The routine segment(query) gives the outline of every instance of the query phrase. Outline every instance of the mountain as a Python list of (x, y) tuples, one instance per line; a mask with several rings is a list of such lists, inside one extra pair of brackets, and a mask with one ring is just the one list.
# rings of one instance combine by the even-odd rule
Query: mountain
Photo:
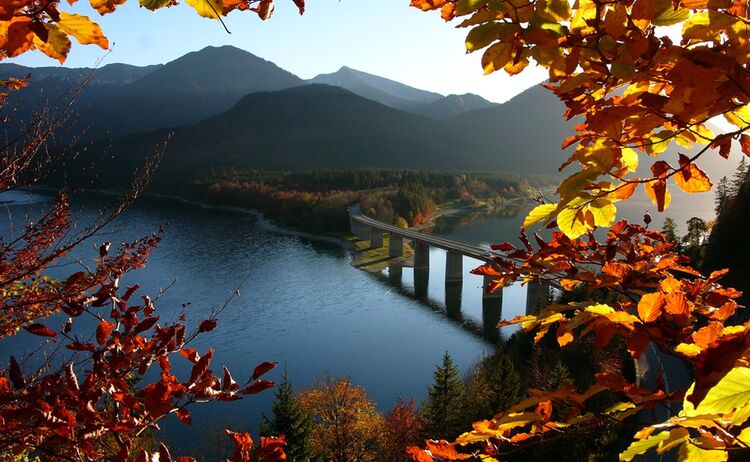
[(494, 170), (523, 173), (556, 174), (559, 166), (571, 153), (560, 150), (561, 142), (573, 133), (573, 123), (565, 121), (563, 116), (564, 106), (550, 91), (539, 86), (535, 86), (521, 93), (505, 103), (464, 113), (446, 120), (447, 128), (451, 137), (461, 139), (462, 153), (483, 158), (491, 158), (492, 162), (487, 167)]
[[(302, 80), (272, 63), (235, 47), (224, 46), (206, 48), (185, 55), (164, 65), (143, 68), (121, 65), (105, 66), (95, 72), (93, 80), (73, 107), (80, 114), (79, 130), (85, 130), (88, 139), (132, 133), (193, 123), (229, 109), (245, 95), (254, 92), (279, 90), (306, 84)], [(36, 107), (45, 103), (46, 95), (59, 95), (60, 86), (70, 88), (88, 73), (88, 69), (72, 70), (58, 67), (53, 71), (32, 68), (32, 75), (38, 74), (48, 84), (40, 86), (32, 86), (24, 96), (28, 99), (19, 104), (29, 110), (28, 95), (33, 92)], [(111, 83), (105, 88), (100, 87), (103, 82)], [(54, 106), (62, 101), (49, 101)], [(20, 69), (8, 69), (16, 73)]]
[[(338, 87), (323, 85), (308, 85), (275, 92), (264, 92), (247, 95), (228, 111), (197, 123), (172, 129), (173, 137), (168, 146), (155, 184), (167, 191), (176, 183), (220, 172), (260, 169), (268, 171), (299, 171), (315, 169), (348, 169), (365, 168), (528, 173), (554, 173), (562, 154), (559, 147), (560, 133), (564, 131), (561, 104), (538, 89), (500, 106), (471, 112), (441, 122), (395, 109), (361, 97)], [(158, 130), (95, 143), (86, 150), (102, 162), (114, 156), (114, 164), (96, 169), (102, 172), (112, 172), (111, 178), (99, 179), (112, 185), (143, 164), (158, 143), (167, 137), (168, 130)], [(540, 98), (556, 105), (529, 112), (533, 119), (517, 120), (520, 109)], [(549, 137), (536, 136), (540, 126), (549, 126)], [(525, 146), (524, 154), (518, 154), (519, 146)], [(88, 166), (93, 158), (88, 157), (84, 161)]]
[(416, 106), (412, 107), (410, 111), (417, 114), (421, 114), (434, 119), (446, 119), (470, 111), (491, 107), (497, 104), (490, 102), (478, 95), (467, 93), (462, 95), (452, 94), (435, 101), (426, 105)]
[(335, 73), (327, 74), (321, 74), (307, 81), (313, 84), (325, 84), (346, 89), (362, 97), (394, 108), (408, 111), (413, 108), (430, 104), (444, 98), (440, 94), (417, 89), (395, 81), (360, 71), (344, 66)]

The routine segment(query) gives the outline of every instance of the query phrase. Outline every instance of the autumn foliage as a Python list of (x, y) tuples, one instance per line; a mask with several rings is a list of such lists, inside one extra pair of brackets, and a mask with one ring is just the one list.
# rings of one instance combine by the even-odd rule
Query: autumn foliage
[[(661, 376), (654, 389), (641, 388), (640, 383), (612, 373), (598, 374), (594, 385), (582, 393), (565, 386), (553, 391), (530, 390), (529, 396), (502, 413), (477, 422), (454, 442), (428, 442), (424, 449), (409, 448), (415, 460), (502, 460), (504, 456), (564, 433), (606, 421), (624, 421), (639, 411), (665, 405), (681, 411), (675, 416), (643, 426), (619, 459), (627, 461), (652, 450), (662, 454), (675, 449), (680, 461), (725, 461), (730, 452), (748, 449), (750, 323), (738, 324), (738, 291), (719, 285), (726, 270), (702, 276), (662, 234), (622, 221), (613, 225), (602, 242), (592, 232), (615, 222), (617, 202), (629, 199), (640, 186), (661, 212), (669, 206), (671, 184), (689, 193), (707, 192), (713, 184), (697, 163), (705, 155), (728, 157), (734, 146), (750, 156), (750, 91), (747, 1), (575, 0), (412, 0), (412, 5), (426, 11), (439, 9), (446, 22), (460, 17), (459, 27), (471, 28), (465, 41), (468, 52), (483, 50), (482, 63), (486, 74), (502, 69), (512, 75), (520, 73), (533, 61), (549, 70), (548, 87), (565, 103), (567, 119), (577, 117), (576, 133), (561, 144), (575, 150), (560, 170), (576, 164), (576, 170), (557, 187), (558, 201), (541, 204), (528, 214), (524, 229), (540, 222), (555, 230), (549, 242), (535, 235), (533, 246), (523, 231), (521, 248), (506, 243), (495, 246), (495, 261), (474, 271), (493, 277), (495, 290), (515, 281), (546, 280), (565, 290), (605, 291), (614, 297), (554, 305), (503, 324), (517, 324), (540, 340), (552, 335), (562, 348), (583, 337), (594, 336), (598, 348), (623, 340), (633, 360), (642, 359), (645, 349), (682, 359), (695, 376), (689, 387), (669, 390)], [(586, 403), (602, 392), (618, 392), (623, 400), (609, 409), (592, 411)], [(652, 158), (649, 177), (634, 177), (640, 160)], [(672, 142), (684, 149), (674, 161), (661, 156)], [(708, 125), (714, 117), (724, 117), (726, 131)], [(555, 408), (568, 410), (561, 419), (553, 419)]]

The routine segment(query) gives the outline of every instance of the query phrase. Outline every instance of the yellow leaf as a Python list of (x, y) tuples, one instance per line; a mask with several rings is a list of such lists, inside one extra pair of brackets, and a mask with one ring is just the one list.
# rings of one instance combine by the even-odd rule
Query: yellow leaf
[(670, 6), (665, 9), (654, 19), (652, 23), (656, 26), (671, 26), (682, 22), (686, 20), (690, 17), (690, 12), (688, 9), (680, 7), (676, 10)]
[(616, 208), (614, 204), (608, 200), (602, 198), (594, 200), (588, 207), (588, 209), (592, 214), (594, 218), (594, 223), (598, 226), (607, 227), (611, 225), (616, 216)]
[(465, 43), (466, 48), (468, 52), (472, 52), (487, 46), (497, 39), (501, 28), (503, 24), (496, 22), (485, 23), (472, 29), (468, 34)]
[(571, 13), (570, 3), (566, 0), (539, 0), (537, 4), (537, 11), (542, 18), (550, 20), (552, 22), (566, 21), (570, 19)]
[(66, 34), (59, 29), (56, 25), (50, 23), (46, 23), (42, 25), (47, 29), (48, 33), (47, 42), (42, 41), (36, 34), (33, 38), (34, 44), (38, 49), (51, 58), (56, 59), (62, 64), (63, 64), (71, 48), (71, 42)]
[(632, 460), (636, 456), (642, 454), (655, 447), (662, 441), (666, 440), (669, 436), (670, 432), (664, 431), (654, 435), (652, 435), (645, 439), (634, 441), (619, 457), (621, 461), (627, 462)]
[[(750, 403), (737, 409), (733, 414), (731, 420), (733, 426), (742, 425), (750, 416)], [(750, 444), (750, 441), (747, 442)]]
[(61, 12), (60, 19), (57, 23), (61, 31), (76, 38), (77, 41), (82, 44), (94, 44), (98, 45), (105, 50), (110, 46), (107, 39), (103, 33), (101, 27), (86, 16)]
[(729, 122), (736, 126), (741, 128), (745, 128), (750, 122), (750, 105), (746, 105), (739, 108), (724, 114), (725, 119)]
[(692, 444), (687, 443), (682, 445), (680, 448), (678, 458), (679, 462), (724, 462), (728, 460), (728, 454), (726, 451), (718, 450), (709, 450), (700, 448)]
[(577, 238), (588, 231), (591, 227), (586, 222), (583, 211), (574, 207), (568, 206), (558, 213), (557, 222), (559, 229), (567, 236), (572, 239)]
[(729, 412), (736, 408), (743, 407), (750, 402), (750, 368), (746, 367), (735, 367), (726, 375), (712, 388), (708, 392), (703, 400), (697, 407), (695, 411), (702, 414), (717, 414)]
[(505, 67), (511, 60), (513, 51), (509, 43), (495, 43), (485, 51), (482, 57), (482, 66), (486, 75)]
[(458, 0), (456, 7), (456, 15), (461, 16), (469, 14), (475, 11), (484, 6), (488, 3), (488, 0)]
[(679, 445), (688, 440), (689, 436), (689, 432), (687, 429), (678, 427), (670, 431), (668, 438), (662, 441), (660, 441), (657, 447), (657, 453), (662, 454)]
[(538, 206), (531, 210), (525, 219), (523, 224), (523, 228), (527, 228), (535, 223), (540, 222), (538, 221), (546, 220), (552, 216), (557, 209), (558, 204), (543, 204)]
[(185, 0), (186, 3), (193, 7), (200, 16), (213, 19), (218, 19), (219, 17), (217, 12), (221, 12), (223, 9), (223, 3), (219, 1), (215, 0)]
[(696, 357), (703, 350), (699, 346), (694, 344), (681, 343), (675, 347), (675, 352), (683, 355), (689, 357)]
[(152, 11), (165, 7), (171, 4), (172, 0), (139, 0), (140, 5), (145, 8)]

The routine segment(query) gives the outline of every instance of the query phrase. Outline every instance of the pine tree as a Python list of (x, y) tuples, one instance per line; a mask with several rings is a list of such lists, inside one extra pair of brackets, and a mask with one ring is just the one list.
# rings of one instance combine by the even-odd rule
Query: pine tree
[(729, 192), (730, 194), (730, 189), (728, 180), (726, 176), (721, 178), (721, 179), (717, 185), (715, 203), (715, 213), (718, 218), (726, 209), (730, 199)]
[(731, 186), (729, 190), (731, 197), (732, 198), (736, 197), (745, 181), (747, 177), (750, 170), (750, 166), (746, 164), (745, 157), (743, 156), (733, 176)]
[(423, 407), (425, 417), (427, 421), (426, 430), (431, 437), (451, 440), (458, 436), (464, 429), (461, 414), (464, 386), (459, 377), (459, 372), (447, 351), (444, 355), (442, 364), (437, 366), (434, 376), (435, 383), (428, 390), (428, 397)]
[(568, 384), (572, 385), (573, 381), (569, 373), (568, 369), (559, 359), (550, 373), (546, 390), (556, 390), (560, 388), (564, 385)]
[(266, 436), (278, 435), (282, 434), (286, 436), (285, 454), (290, 462), (305, 462), (312, 459), (312, 453), (310, 447), (310, 442), (312, 435), (312, 422), (308, 414), (300, 405), (293, 393), (292, 385), (284, 372), (281, 382), (276, 390), (272, 408), (273, 418), (269, 419), (264, 413), (262, 416), (261, 435)]
[(666, 217), (662, 226), (661, 231), (669, 241), (674, 243), (678, 243), (679, 241), (677, 234), (677, 226), (675, 221), (670, 217)]
[(522, 389), (521, 378), (514, 365), (510, 356), (503, 347), (499, 347), (493, 355), (484, 358), (476, 365), (466, 381), (464, 400), (464, 420), (467, 424), (473, 421), (492, 418), (496, 414), (505, 410), (516, 402), (521, 396)]

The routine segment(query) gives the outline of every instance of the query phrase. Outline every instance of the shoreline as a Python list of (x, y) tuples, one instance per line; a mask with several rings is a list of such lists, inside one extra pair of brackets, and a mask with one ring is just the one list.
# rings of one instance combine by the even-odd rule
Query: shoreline
[[(348, 240), (330, 235), (321, 235), (291, 228), (277, 225), (265, 216), (258, 210), (244, 207), (214, 204), (188, 199), (180, 196), (157, 193), (143, 193), (139, 197), (173, 201), (183, 204), (197, 206), (204, 209), (228, 211), (250, 215), (256, 218), (260, 226), (264, 231), (303, 238), (337, 245), (347, 251), (350, 261), (352, 258), (352, 253), (356, 250), (354, 245)], [(113, 191), (92, 189), (82, 192), (87, 193), (108, 196), (119, 196), (121, 193)], [(55, 188), (44, 186), (35, 186), (29, 189), (33, 194), (34, 190), (45, 192), (54, 192), (59, 191)]]

